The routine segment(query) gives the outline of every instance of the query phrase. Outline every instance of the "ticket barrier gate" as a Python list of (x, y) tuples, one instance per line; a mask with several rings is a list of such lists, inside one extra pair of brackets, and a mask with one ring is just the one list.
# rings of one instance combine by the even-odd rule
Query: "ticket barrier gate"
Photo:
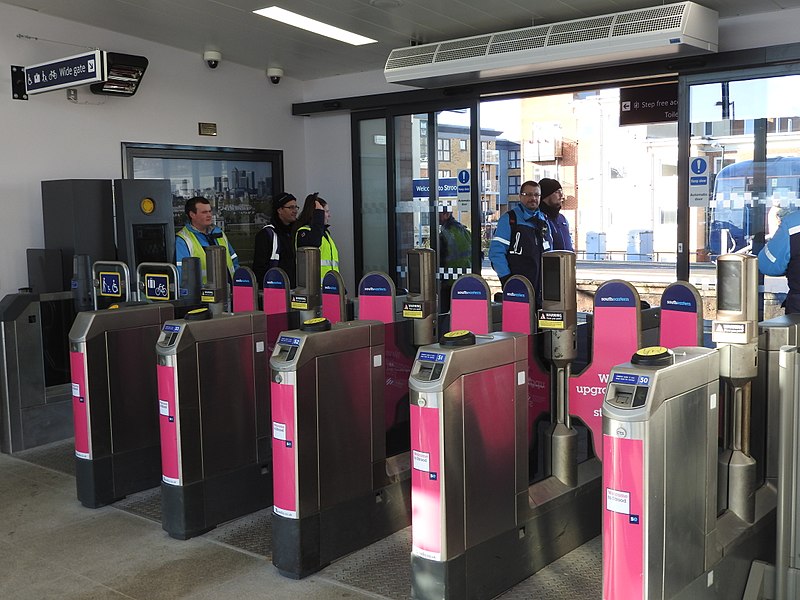
[[(775, 564), (759, 561), (753, 563), (743, 596), (744, 600), (790, 600), (800, 597), (800, 520), (798, 516), (798, 475), (800, 463), (800, 454), (797, 443), (797, 433), (800, 429), (800, 386), (800, 380), (797, 339), (780, 348), (779, 384), (780, 388), (780, 428), (777, 447), (779, 453), (777, 479), (778, 493)], [(798, 314), (778, 318), (797, 322)]]
[(158, 413), (155, 346), (164, 322), (181, 317), (196, 304), (178, 300), (177, 270), (173, 264), (141, 263), (137, 269), (137, 286), (142, 302), (138, 304), (78, 313), (69, 334), (73, 415), (75, 441), (77, 497), (84, 506), (94, 508), (111, 503), (133, 493), (158, 486), (161, 478), (161, 461)]
[[(614, 516), (620, 535), (603, 540), (614, 545), (604, 550), (605, 599), (692, 599), (741, 597), (747, 583), (747, 572), (753, 560), (770, 561), (774, 558), (777, 493), (771, 473), (777, 472), (775, 450), (767, 441), (781, 427), (770, 401), (776, 397), (774, 381), (755, 378), (774, 369), (774, 353), (770, 349), (769, 338), (797, 334), (789, 327), (761, 326), (762, 351), (758, 347), (756, 324), (757, 267), (755, 257), (747, 255), (723, 255), (717, 262), (718, 318), (712, 323), (712, 335), (717, 344), (719, 393), (709, 397), (704, 408), (710, 429), (703, 434), (695, 426), (700, 417), (676, 412), (659, 418), (674, 430), (675, 446), (690, 446), (701, 433), (711, 439), (710, 466), (698, 472), (696, 454), (683, 459), (679, 450), (653, 475), (648, 464), (635, 475), (629, 461), (637, 454), (627, 450), (616, 463), (629, 487), (638, 485), (644, 498), (657, 498), (671, 514), (666, 524), (642, 522), (638, 507), (631, 507), (630, 515)], [(610, 385), (604, 406), (604, 435), (620, 437), (631, 430), (606, 423), (605, 415), (612, 392)], [(698, 521), (690, 507), (708, 502), (710, 517)], [(672, 541), (658, 541), (667, 530), (680, 547), (667, 548)], [(632, 421), (639, 409), (635, 397), (630, 411), (622, 411)], [(757, 366), (758, 356), (766, 356), (773, 365)], [(612, 508), (608, 508), (608, 488), (604, 522), (608, 522)], [(605, 486), (625, 493), (622, 483)], [(699, 530), (706, 541), (701, 544), (693, 536)], [(662, 534), (643, 535), (653, 526)], [(664, 441), (659, 441), (661, 456), (666, 454)], [(677, 558), (659, 560), (666, 552)], [(606, 557), (617, 557), (616, 565)], [(679, 376), (681, 382), (690, 378)]]
[(480, 338), (468, 332), (454, 331), (444, 335), (440, 343), (419, 349), (411, 378), (412, 474), (412, 593), (415, 598), (492, 598), (599, 533), (599, 512), (590, 508), (599, 504), (600, 468), (598, 461), (587, 461), (578, 467), (577, 487), (570, 487), (553, 476), (529, 487), (527, 391), (528, 335), (500, 332)]
[(224, 522), (272, 505), (272, 482), (266, 317), (265, 313), (249, 312), (211, 316), (211, 311), (205, 307), (188, 313), (185, 319), (168, 321), (163, 325), (156, 345), (158, 394), (162, 474), (162, 527), (172, 538), (185, 539), (201, 534)]
[(390, 458), (386, 453), (385, 408), (384, 398), (385, 370), (384, 324), (374, 321), (342, 322), (332, 326), (326, 319), (307, 320), (300, 329), (281, 333), (271, 360), (272, 421), (275, 498), (272, 521), (273, 563), (282, 575), (293, 578), (305, 577), (341, 557), (405, 527), (410, 523), (410, 490), (407, 452)]
[[(717, 432), (720, 355), (717, 350), (696, 347), (678, 348), (673, 352), (663, 347), (649, 347), (636, 352), (630, 362), (612, 368), (603, 408), (603, 599), (632, 600), (674, 598), (719, 559), (718, 534), (715, 527), (717, 491)], [(718, 584), (719, 574), (707, 579), (694, 598), (707, 597), (706, 585)]]
[(75, 431), (76, 479), (78, 500), (86, 507), (95, 508), (111, 503), (132, 493), (158, 486), (161, 474), (155, 359), (154, 348), (164, 322), (174, 318), (174, 306), (170, 302), (78, 313), (70, 333), (70, 359), (72, 367), (73, 412)]
[(18, 293), (5, 296), (0, 303), (0, 326), (2, 330), (0, 351), (0, 450), (9, 454), (72, 437), (68, 332), (75, 316), (71, 291), (35, 294), (24, 288)]

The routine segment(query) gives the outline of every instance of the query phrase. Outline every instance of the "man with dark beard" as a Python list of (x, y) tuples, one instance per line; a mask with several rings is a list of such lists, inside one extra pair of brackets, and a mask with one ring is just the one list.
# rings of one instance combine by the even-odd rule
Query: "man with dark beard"
[(542, 178), (539, 182), (541, 192), (540, 211), (546, 216), (553, 243), (553, 250), (562, 250), (575, 251), (571, 238), (568, 223), (566, 219), (560, 212), (563, 205), (564, 197), (563, 191), (561, 185), (557, 180), (549, 178)]

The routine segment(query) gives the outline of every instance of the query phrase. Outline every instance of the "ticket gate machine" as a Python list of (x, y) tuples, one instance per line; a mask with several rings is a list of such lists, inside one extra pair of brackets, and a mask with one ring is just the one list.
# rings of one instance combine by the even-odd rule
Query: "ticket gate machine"
[[(635, 391), (610, 384), (603, 407), (605, 503), (603, 525), (616, 527), (617, 533), (604, 536), (604, 596), (607, 600), (737, 598), (746, 590), (748, 569), (753, 560), (771, 561), (774, 555), (777, 494), (774, 479), (759, 477), (759, 472), (777, 471), (770, 458), (774, 453), (763, 437), (774, 436), (781, 423), (774, 420), (775, 411), (767, 404), (775, 394), (769, 389), (775, 385), (762, 381), (751, 395), (752, 382), (758, 372), (756, 319), (757, 265), (754, 255), (725, 255), (718, 258), (717, 283), (718, 303), (717, 318), (712, 324), (712, 335), (717, 343), (719, 370), (713, 374), (719, 390), (701, 403), (706, 416), (700, 417), (681, 401), (670, 410), (650, 410), (650, 399), (667, 395), (668, 390), (652, 384), (652, 378), (642, 383), (612, 379), (608, 382), (637, 387)], [(657, 497), (669, 515), (652, 524), (643, 520), (650, 509), (634, 505), (634, 494), (648, 499)], [(709, 465), (698, 471), (697, 453), (681, 457), (682, 448), (702, 442), (711, 445)], [(681, 352), (689, 355), (700, 350), (675, 349), (676, 378), (684, 387), (696, 382), (682, 366)], [(631, 446), (632, 439), (641, 439), (644, 456), (634, 448), (616, 452), (611, 463), (605, 448)], [(654, 441), (632, 435), (631, 431), (652, 431), (659, 454), (646, 454)], [(697, 517), (699, 505), (708, 504), (704, 520)], [(641, 365), (632, 365), (628, 374), (633, 378), (641, 369)], [(702, 419), (710, 425), (707, 432), (696, 426)], [(652, 527), (662, 533), (652, 535), (639, 533)], [(756, 426), (752, 415), (760, 413), (763, 424)], [(758, 467), (759, 456), (767, 456), (763, 470)], [(651, 429), (640, 425), (641, 421), (655, 422)], [(624, 502), (630, 502), (629, 514), (624, 512)], [(664, 431), (672, 431), (672, 444)], [(617, 473), (606, 472), (611, 465)]]
[[(780, 404), (780, 428), (777, 447), (779, 454), (777, 477), (778, 490), (776, 550), (774, 565), (759, 560), (753, 563), (743, 597), (744, 600), (790, 600), (800, 597), (800, 519), (798, 513), (798, 475), (800, 464), (800, 453), (795, 432), (800, 431), (800, 378), (797, 340), (780, 348), (779, 375), (780, 397), (784, 400)], [(800, 316), (795, 314), (779, 318), (784, 320)]]
[(10, 454), (70, 437), (73, 433), (71, 415), (68, 332), (75, 315), (71, 292), (62, 292), (35, 294), (24, 288), (18, 293), (5, 296), (0, 303), (0, 325), (2, 329), (0, 354), (0, 451)]
[(161, 463), (158, 413), (155, 345), (164, 322), (184, 315), (188, 309), (197, 307), (178, 299), (177, 269), (173, 264), (141, 263), (137, 269), (137, 288), (143, 301), (138, 304), (78, 313), (69, 334), (73, 415), (75, 441), (77, 497), (85, 507), (94, 508), (111, 503), (129, 494), (158, 486), (161, 476)]
[(334, 560), (407, 526), (410, 522), (408, 454), (387, 457), (384, 409), (385, 364), (384, 324), (376, 321), (349, 321), (331, 325), (326, 319), (316, 318), (305, 322), (300, 329), (281, 333), (271, 359), (272, 445), (274, 468), (274, 512), (272, 520), (273, 563), (282, 575), (300, 579), (320, 569)]
[(84, 506), (94, 508), (111, 503), (132, 493), (157, 486), (161, 476), (161, 461), (158, 416), (155, 345), (164, 322), (174, 318), (173, 303), (154, 303), (79, 313), (70, 332), (70, 353), (75, 441), (77, 497)]
[(272, 504), (272, 482), (266, 317), (264, 313), (248, 312), (211, 317), (211, 311), (205, 307), (188, 313), (185, 319), (164, 322), (156, 345), (158, 394), (162, 471), (162, 526), (172, 538), (185, 539), (201, 534), (228, 520), (262, 509)]
[(487, 336), (475, 336), (468, 332), (456, 331), (445, 334), (439, 344), (423, 347), (418, 352), (410, 380), (412, 448), (412, 595), (419, 599), (467, 599), (492, 598), (598, 534), (600, 527), (598, 506), (600, 493), (600, 465), (594, 458), (578, 466), (577, 485), (571, 488), (553, 476), (529, 486), (528, 449), (528, 335), (500, 332)]
[(716, 485), (719, 354), (717, 350), (694, 347), (678, 348), (672, 351), (662, 347), (648, 347), (637, 352), (630, 362), (612, 368), (603, 408), (603, 598), (621, 600), (665, 599), (674, 597), (705, 572), (718, 558), (718, 541), (716, 527)]

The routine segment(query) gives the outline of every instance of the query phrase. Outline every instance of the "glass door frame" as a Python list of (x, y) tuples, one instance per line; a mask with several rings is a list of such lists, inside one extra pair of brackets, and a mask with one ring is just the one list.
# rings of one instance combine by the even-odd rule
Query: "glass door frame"
[[(470, 110), (470, 172), (472, 184), (470, 190), (471, 218), (471, 232), (481, 231), (478, 191), (480, 150), (479, 111), (480, 98), (476, 96), (467, 100), (463, 99), (390, 106), (382, 110), (359, 111), (351, 113), (351, 122), (354, 228), (354, 263), (356, 280), (364, 276), (363, 220), (361, 214), (364, 200), (361, 191), (360, 146), (359, 125), (361, 121), (381, 118), (385, 119), (386, 132), (387, 194), (387, 223), (390, 276), (399, 284), (395, 267), (401, 263), (397, 254), (395, 209), (398, 200), (395, 183), (397, 174), (394, 121), (397, 116), (427, 113), (428, 119), (428, 171), (431, 189), (435, 190), (438, 184), (437, 149), (438, 130), (436, 117), (438, 113), (455, 110)], [(472, 269), (474, 273), (481, 273), (480, 248), (480, 236), (472, 235)], [(435, 250), (438, 245), (438, 236), (431, 235), (431, 244)]]

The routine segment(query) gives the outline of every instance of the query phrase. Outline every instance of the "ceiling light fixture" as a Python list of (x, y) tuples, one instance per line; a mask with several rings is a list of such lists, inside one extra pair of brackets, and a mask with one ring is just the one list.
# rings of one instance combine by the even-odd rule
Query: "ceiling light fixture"
[(357, 46), (373, 43), (377, 43), (377, 40), (369, 38), (326, 24), (275, 6), (266, 8), (255, 10), (254, 13), (295, 27)]
[(374, 7), (384, 9), (397, 8), (403, 5), (401, 0), (369, 0), (369, 4)]

